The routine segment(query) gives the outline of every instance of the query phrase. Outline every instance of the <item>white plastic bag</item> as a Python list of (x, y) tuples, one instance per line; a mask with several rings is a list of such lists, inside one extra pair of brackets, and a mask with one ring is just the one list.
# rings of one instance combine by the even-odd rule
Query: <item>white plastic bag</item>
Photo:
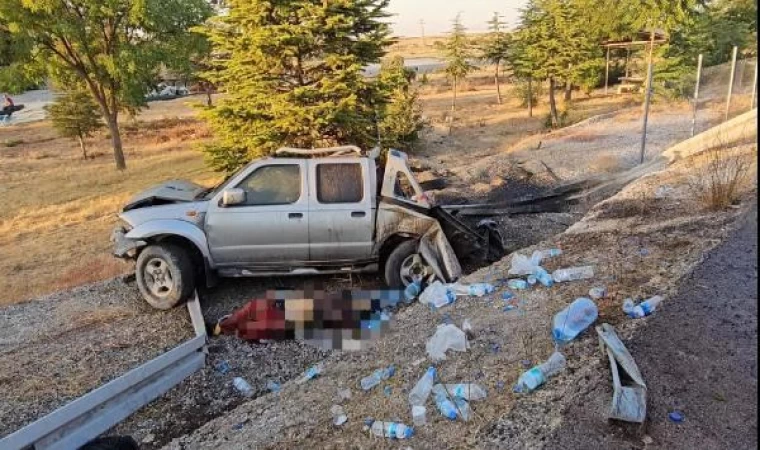
[(530, 258), (526, 256), (522, 255), (518, 253), (514, 253), (512, 257), (511, 267), (508, 273), (509, 275), (520, 276), (532, 275), (535, 270), (536, 266)]
[(428, 341), (426, 345), (426, 350), (429, 357), (435, 362), (445, 360), (446, 356), (445, 354), (447, 350), (452, 350), (460, 352), (465, 352), (469, 346), (465, 332), (460, 329), (455, 325), (452, 324), (438, 325), (435, 333)]
[(438, 308), (454, 302), (456, 300), (456, 296), (449, 286), (443, 284), (439, 281), (436, 281), (429, 286), (419, 295), (419, 301), (423, 304), (431, 304)]

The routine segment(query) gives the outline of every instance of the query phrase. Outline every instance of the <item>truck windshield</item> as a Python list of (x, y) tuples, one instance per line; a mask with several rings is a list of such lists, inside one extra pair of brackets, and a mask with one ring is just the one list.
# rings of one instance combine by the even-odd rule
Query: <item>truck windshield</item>
[(224, 180), (215, 186), (206, 189), (202, 191), (196, 196), (196, 200), (205, 200), (209, 199), (213, 197), (218, 193), (226, 189), (230, 182), (248, 166), (247, 165), (240, 168), (231, 174), (224, 178)]

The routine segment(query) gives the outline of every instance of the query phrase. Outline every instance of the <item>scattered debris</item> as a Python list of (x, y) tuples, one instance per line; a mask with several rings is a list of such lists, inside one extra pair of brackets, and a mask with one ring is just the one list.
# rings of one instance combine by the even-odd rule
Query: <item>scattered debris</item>
[(590, 326), (598, 318), (598, 309), (595, 303), (588, 298), (580, 297), (563, 310), (555, 315), (553, 322), (553, 337), (555, 341), (560, 344), (564, 344), (571, 341)]
[(546, 382), (549, 378), (555, 375), (564, 369), (566, 365), (566, 359), (561, 353), (556, 352), (545, 362), (532, 368), (521, 375), (513, 389), (514, 393), (523, 394), (531, 393)]
[(214, 366), (215, 371), (223, 375), (228, 373), (230, 370), (230, 366), (228, 362), (223, 360), (218, 363)]
[(341, 405), (333, 405), (330, 412), (333, 418), (333, 424), (336, 426), (340, 426), (347, 422), (348, 418), (343, 409)]
[(233, 381), (233, 385), (237, 391), (241, 393), (244, 396), (249, 398), (253, 397), (254, 393), (253, 389), (249, 383), (244, 379), (240, 377), (236, 377)]
[(625, 314), (632, 318), (642, 318), (651, 315), (665, 298), (660, 296), (656, 296), (642, 302), (637, 306), (632, 299), (625, 299), (623, 306), (623, 310)]
[(440, 384), (436, 384), (433, 388), (433, 393), (445, 395), (449, 395), (455, 398), (461, 398), (468, 401), (477, 401), (484, 400), (487, 396), (487, 391), (481, 386), (477, 384), (448, 384), (444, 385)]
[(386, 397), (390, 397), (392, 394), (392, 390), (391, 386), (385, 386), (383, 390), (383, 392)]
[(352, 395), (352, 394), (351, 390), (347, 388), (348, 389), (338, 389), (337, 394), (337, 400), (339, 403), (343, 403), (351, 399)]
[(427, 423), (426, 418), (426, 408), (420, 405), (416, 405), (412, 407), (412, 416), (414, 425), (419, 427), (424, 425)]
[(454, 325), (450, 324), (446, 325), (439, 325), (436, 330), (435, 334), (429, 339), (426, 345), (427, 355), (435, 362), (445, 360), (446, 356), (445, 354), (447, 350), (452, 350), (460, 352), (465, 352), (469, 346), (465, 332)]
[(435, 281), (423, 291), (419, 298), (420, 302), (424, 304), (428, 304), (438, 308), (445, 306), (452, 303), (456, 300), (456, 296), (453, 291), (439, 281)]
[(470, 319), (465, 319), (462, 325), (462, 331), (464, 331), (467, 339), (470, 340), (474, 339), (475, 335), (474, 330), (469, 320)]
[(671, 421), (675, 423), (682, 423), (685, 419), (684, 415), (679, 411), (671, 411), (668, 416)]
[(527, 281), (520, 279), (513, 279), (508, 282), (508, 286), (510, 289), (517, 290), (524, 290), (529, 288), (529, 285)]
[(607, 297), (608, 293), (607, 288), (605, 287), (594, 287), (589, 290), (589, 297), (594, 300), (597, 300), (602, 299)]
[[(613, 378), (613, 399), (609, 418), (628, 422), (643, 423), (646, 418), (646, 395), (647, 389), (642, 376), (633, 358), (620, 339), (612, 326), (606, 323), (595, 328), (600, 340), (600, 346), (607, 355), (610, 362)], [(623, 380), (631, 380), (630, 386), (623, 386)], [(619, 367), (625, 372), (626, 377), (621, 377)]]
[(281, 389), (281, 385), (279, 383), (272, 380), (268, 380), (266, 386), (267, 390), (273, 393), (279, 393)]

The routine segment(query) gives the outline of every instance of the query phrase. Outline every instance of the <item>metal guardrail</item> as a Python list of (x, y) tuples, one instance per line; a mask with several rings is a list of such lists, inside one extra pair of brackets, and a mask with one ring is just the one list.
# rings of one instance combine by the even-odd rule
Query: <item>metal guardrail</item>
[(205, 366), (205, 355), (206, 335), (197, 295), (187, 305), (197, 336), (181, 345), (79, 398), (0, 440), (0, 450), (32, 450), (55, 449), (67, 450), (79, 448), (110, 429)]

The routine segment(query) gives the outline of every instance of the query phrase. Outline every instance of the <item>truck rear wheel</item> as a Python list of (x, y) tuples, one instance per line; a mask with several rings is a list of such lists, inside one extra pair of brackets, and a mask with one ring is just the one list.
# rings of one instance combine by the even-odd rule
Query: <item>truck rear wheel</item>
[(195, 288), (194, 271), (190, 256), (183, 248), (175, 245), (153, 245), (144, 249), (139, 255), (136, 265), (136, 277), (139, 290), (145, 300), (156, 309), (169, 310), (186, 300), (191, 296)]
[(391, 252), (386, 261), (384, 269), (384, 277), (388, 287), (393, 288), (402, 289), (412, 283), (414, 276), (419, 276), (426, 277), (428, 270), (421, 256), (417, 253), (418, 247), (418, 242), (414, 240), (409, 240), (400, 244)]

